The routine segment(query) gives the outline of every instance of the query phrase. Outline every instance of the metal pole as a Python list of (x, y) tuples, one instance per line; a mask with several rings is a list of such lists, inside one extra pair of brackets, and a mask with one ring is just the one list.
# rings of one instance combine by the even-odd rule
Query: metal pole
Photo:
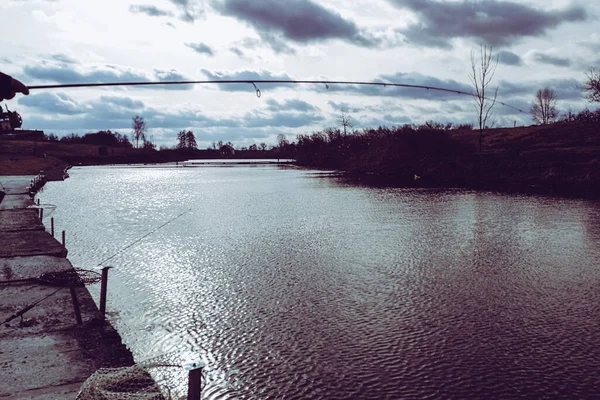
[(54, 238), (54, 231), (55, 233), (54, 224), (54, 219), (52, 216), (51, 221), (51, 233)]
[(39, 211), (40, 220), (43, 220), (43, 213), (44, 209), (42, 208), (40, 208)]
[(202, 378), (202, 370), (206, 365), (201, 361), (196, 361), (184, 364), (184, 368), (188, 369), (188, 389), (187, 400), (201, 400)]
[(108, 266), (102, 268), (101, 282), (100, 297), (100, 311), (103, 317), (104, 318), (105, 318), (106, 308), (107, 292), (108, 272), (108, 270), (112, 267)]
[(80, 308), (75, 288), (72, 284), (70, 287), (70, 291), (72, 299), (74, 309), (77, 323), (78, 325), (82, 325), (82, 319), (81, 315)]
[(64, 255), (66, 256), (67, 252), (66, 247), (66, 232), (64, 229), (62, 232), (62, 243)]

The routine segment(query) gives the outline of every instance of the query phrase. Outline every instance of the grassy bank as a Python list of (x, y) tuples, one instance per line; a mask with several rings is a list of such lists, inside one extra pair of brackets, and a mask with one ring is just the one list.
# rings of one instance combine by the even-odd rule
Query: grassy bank
[(487, 129), (483, 132), (484, 138), (482, 152), (478, 148), (478, 130), (447, 130), (422, 127), (418, 129), (408, 127), (388, 129), (382, 128), (354, 132), (346, 136), (331, 130), (300, 137), (297, 146), (297, 160), (300, 165), (313, 167), (338, 169), (358, 176), (383, 183), (405, 186), (488, 188), (493, 189), (527, 191), (596, 198), (600, 197), (600, 125), (596, 122), (567, 122), (550, 125), (514, 128)]
[(142, 163), (159, 163), (180, 161), (188, 159), (190, 154), (172, 151), (159, 151), (118, 147), (42, 141), (1, 140), (0, 145), (0, 175), (35, 175), (42, 170), (50, 180), (58, 180), (63, 179), (63, 173), (69, 166), (77, 165), (137, 164)]

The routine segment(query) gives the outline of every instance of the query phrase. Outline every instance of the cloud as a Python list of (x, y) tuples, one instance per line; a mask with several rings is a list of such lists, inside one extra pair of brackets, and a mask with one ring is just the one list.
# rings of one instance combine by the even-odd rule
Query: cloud
[(498, 52), (498, 57), (499, 63), (512, 66), (519, 66), (523, 64), (520, 56), (512, 52), (504, 50), (505, 51), (502, 51)]
[(337, 103), (332, 101), (328, 101), (328, 103), (335, 111), (342, 112), (342, 111), (348, 113), (357, 113), (361, 111), (361, 108), (354, 106), (353, 106), (346, 102), (341, 102)]
[(270, 115), (266, 115), (255, 113), (250, 113), (244, 116), (243, 121), (243, 126), (252, 128), (257, 127), (282, 127), (297, 128), (310, 125), (324, 120), (324, 118), (321, 114), (315, 113), (278, 112)]
[(43, 61), (36, 65), (25, 66), (24, 71), (29, 78), (60, 83), (78, 83), (103, 82), (149, 81), (148, 77), (145, 73), (128, 68), (120, 67), (112, 65), (92, 66), (85, 70), (77, 65), (69, 65), (62, 63), (59, 64)]
[[(201, 71), (209, 80), (237, 80), (246, 81), (269, 80), (293, 80), (290, 76), (285, 73), (275, 73), (265, 70), (261, 70), (257, 71), (253, 70), (244, 70), (235, 72), (219, 71), (211, 71), (203, 68)], [(247, 92), (255, 89), (253, 87), (249, 88), (248, 85), (240, 84), (218, 84), (219, 89), (226, 91), (240, 91)], [(276, 83), (261, 83), (256, 85), (260, 90), (281, 87), (290, 86), (290, 84)]]
[[(54, 62), (45, 60), (40, 63), (26, 66), (23, 70), (29, 80), (38, 80), (54, 82), (58, 84), (129, 82), (148, 82), (153, 80), (174, 81), (189, 80), (186, 76), (175, 70), (170, 70), (154, 69), (152, 74), (126, 67), (114, 65), (95, 65), (83, 66), (74, 62)], [(191, 85), (165, 85), (160, 88), (170, 90), (190, 90), (194, 87)], [(155, 88), (155, 86), (140, 86), (140, 88)], [(63, 60), (65, 56), (59, 55)]]
[(240, 57), (244, 57), (245, 56), (244, 52), (237, 47), (233, 46), (229, 48), (230, 51), (236, 55)]
[(559, 67), (568, 67), (572, 65), (572, 61), (569, 58), (565, 57), (554, 56), (552, 55), (539, 52), (535, 52), (533, 56), (534, 60), (539, 63), (551, 65)]
[(190, 48), (196, 52), (200, 54), (205, 54), (209, 56), (214, 56), (214, 52), (212, 48), (207, 45), (203, 43), (186, 43), (185, 46)]
[(281, 111), (286, 111), (311, 112), (316, 112), (320, 111), (319, 108), (305, 101), (298, 99), (287, 99), (281, 102), (274, 99), (268, 99), (266, 102), (268, 106), (267, 109), (274, 112)]
[[(246, 51), (250, 51), (258, 49), (265, 46), (261, 40), (253, 38), (244, 38), (244, 39), (234, 42), (229, 49), (233, 53), (240, 57), (247, 57)], [(289, 53), (295, 54), (295, 49), (289, 48)]]
[(127, 109), (136, 110), (142, 110), (145, 106), (143, 102), (138, 100), (134, 100), (128, 97), (114, 96), (101, 96), (100, 99), (103, 102), (117, 105)]
[(371, 96), (384, 96), (415, 99), (445, 99), (455, 97), (459, 95), (453, 91), (459, 91), (471, 93), (472, 89), (470, 85), (449, 79), (445, 80), (413, 72), (409, 73), (398, 72), (398, 73), (389, 75), (389, 74), (380, 75), (374, 82), (404, 84), (410, 85), (443, 88), (451, 91), (446, 91), (428, 90), (424, 88), (400, 87), (386, 86), (342, 85), (329, 85), (328, 88), (324, 88), (319, 85), (315, 86), (316, 90), (320, 92), (345, 92), (354, 93)]
[(258, 1), (236, 0), (223, 0), (214, 2), (215, 9), (223, 15), (230, 16), (246, 23), (254, 28), (265, 42), (276, 52), (285, 52), (294, 51), (284, 42), (288, 40), (300, 44), (306, 44), (334, 39), (339, 39), (363, 47), (368, 47), (379, 44), (374, 38), (364, 34), (355, 23), (342, 17), (337, 13), (309, 0), (291, 0), (284, 2), (277, 0), (262, 0)]
[(49, 58), (63, 64), (74, 64), (78, 63), (77, 60), (68, 55), (61, 53), (56, 53), (48, 56), (48, 58)]
[(38, 94), (32, 94), (29, 96), (19, 98), (19, 104), (54, 115), (75, 115), (85, 113), (85, 108), (66, 94), (62, 93), (43, 92)]
[[(516, 83), (504, 80), (499, 82), (499, 97), (506, 99), (516, 97), (525, 97), (530, 96), (532, 99), (537, 90), (543, 88), (547, 87), (555, 90), (559, 100), (576, 100), (582, 98), (582, 93), (580, 87), (579, 89), (580, 82), (574, 79), (549, 79), (547, 80), (523, 82)], [(513, 99), (510, 100), (512, 106)]]
[(170, 2), (176, 6), (180, 11), (181, 13), (179, 17), (181, 20), (190, 23), (194, 23), (196, 19), (201, 18), (204, 14), (204, 4), (202, 0), (170, 0)]
[(173, 16), (172, 12), (160, 9), (152, 5), (132, 5), (128, 8), (130, 12), (138, 14), (145, 14), (152, 17)]
[(411, 10), (420, 20), (402, 31), (409, 41), (416, 44), (434, 47), (450, 48), (452, 39), (459, 38), (469, 38), (482, 40), (493, 46), (506, 46), (514, 43), (524, 37), (536, 37), (544, 35), (547, 31), (564, 23), (583, 21), (589, 17), (584, 7), (575, 5), (559, 10), (540, 10), (528, 5), (510, 1), (494, 0), (473, 1), (467, 0), (452, 1), (428, 0), (387, 0), (399, 8)]

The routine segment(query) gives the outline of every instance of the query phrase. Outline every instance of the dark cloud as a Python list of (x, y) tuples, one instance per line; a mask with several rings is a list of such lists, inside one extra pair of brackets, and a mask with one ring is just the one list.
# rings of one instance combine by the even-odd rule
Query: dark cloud
[(563, 57), (555, 56), (539, 52), (533, 54), (533, 58), (537, 63), (547, 64), (559, 67), (568, 67), (572, 65), (572, 61), (567, 57)]
[(190, 48), (196, 52), (200, 54), (205, 54), (209, 56), (214, 56), (214, 52), (212, 48), (207, 45), (203, 43), (187, 43), (184, 45)]
[(274, 99), (268, 99), (266, 102), (268, 106), (267, 109), (274, 112), (283, 111), (311, 112), (316, 112), (320, 111), (319, 108), (305, 101), (298, 99), (290, 99), (280, 102)]
[(408, 9), (418, 15), (419, 21), (402, 31), (410, 42), (426, 46), (447, 48), (451, 47), (451, 40), (455, 38), (473, 38), (484, 41), (491, 45), (504, 46), (514, 43), (523, 37), (535, 37), (544, 35), (548, 30), (567, 22), (585, 21), (588, 17), (586, 10), (582, 6), (574, 5), (561, 10), (543, 10), (527, 5), (509, 1), (494, 0), (474, 1), (467, 0), (453, 1), (427, 0), (387, 0), (393, 4), (404, 9)]
[(514, 66), (519, 66), (523, 64), (520, 56), (512, 52), (504, 50), (505, 51), (500, 51), (498, 54), (498, 59), (500, 64), (502, 64)]
[(277, 52), (285, 52), (291, 50), (284, 40), (289, 40), (296, 43), (304, 44), (334, 39), (339, 39), (363, 47), (368, 47), (379, 44), (374, 39), (363, 33), (354, 22), (345, 19), (337, 13), (309, 0), (291, 0), (283, 2), (279, 0), (264, 0), (258, 1), (236, 0), (223, 0), (214, 2), (215, 9), (224, 15), (231, 16), (252, 26), (267, 43)]
[(202, 0), (170, 0), (180, 11), (181, 13), (179, 17), (181, 20), (189, 23), (193, 23), (196, 19), (201, 18), (204, 14), (204, 4)]
[[(245, 81), (268, 80), (293, 80), (290, 76), (285, 73), (279, 73), (279, 74), (264, 70), (257, 71), (251, 70), (246, 70), (234, 72), (211, 71), (203, 68), (201, 71), (209, 80), (241, 80)], [(237, 84), (219, 84), (217, 85), (221, 90), (228, 91), (238, 91), (247, 92), (255, 90), (251, 85)], [(275, 83), (267, 84), (261, 83), (256, 85), (260, 90), (271, 89), (277, 87), (291, 86), (289, 84), (279, 84)]]
[(132, 5), (128, 8), (130, 12), (138, 14), (145, 14), (152, 17), (173, 16), (172, 12), (160, 9), (152, 5)]

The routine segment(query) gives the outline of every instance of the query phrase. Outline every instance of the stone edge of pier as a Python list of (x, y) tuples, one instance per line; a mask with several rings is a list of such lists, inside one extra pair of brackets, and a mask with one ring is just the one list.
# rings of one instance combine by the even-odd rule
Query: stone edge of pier
[(128, 366), (135, 364), (131, 352), (122, 344), (121, 337), (111, 325), (104, 320), (86, 287), (77, 287), (75, 291), (80, 304), (82, 324), (77, 324), (70, 290), (53, 286), (41, 285), (36, 282), (5, 283), (20, 279), (35, 278), (47, 272), (70, 270), (73, 266), (66, 257), (66, 249), (45, 229), (33, 200), (33, 195), (46, 181), (39, 176), (1, 176), (0, 183), (0, 242), (2, 246), (0, 253), (0, 323), (41, 299), (45, 299), (24, 314), (0, 326), (0, 380), (3, 384), (0, 388), (0, 398), (21, 399), (74, 399), (84, 381), (99, 368)]

